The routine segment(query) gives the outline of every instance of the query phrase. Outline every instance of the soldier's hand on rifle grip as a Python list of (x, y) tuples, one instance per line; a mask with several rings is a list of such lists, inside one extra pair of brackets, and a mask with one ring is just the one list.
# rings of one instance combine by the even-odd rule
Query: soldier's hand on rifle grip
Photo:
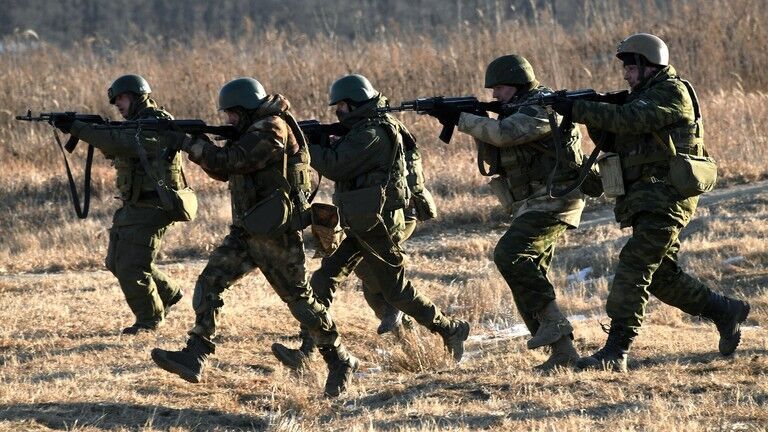
[(54, 117), (52, 121), (52, 125), (64, 133), (69, 134), (71, 130), (73, 124), (75, 120), (74, 116), (66, 115), (59, 115)]
[(552, 107), (554, 111), (566, 118), (570, 118), (572, 114), (574, 102), (568, 98), (560, 96), (555, 98), (555, 102), (553, 103)]
[(448, 107), (442, 107), (427, 113), (429, 115), (437, 119), (442, 125), (447, 126), (453, 126), (457, 125), (460, 117), (461, 111), (457, 109)]

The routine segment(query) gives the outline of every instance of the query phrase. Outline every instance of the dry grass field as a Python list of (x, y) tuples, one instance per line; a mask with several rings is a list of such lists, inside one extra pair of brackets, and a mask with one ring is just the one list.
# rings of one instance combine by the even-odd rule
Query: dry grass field
[[(235, 76), (254, 75), (270, 90), (288, 95), (298, 118), (333, 118), (325, 102), (330, 81), (348, 72), (362, 72), (394, 102), (421, 96), (474, 94), (484, 100), (491, 96), (482, 86), (484, 66), (498, 55), (517, 52), (530, 58), (542, 82), (555, 88), (595, 88), (601, 91), (624, 88), (618, 63), (612, 58), (617, 41), (634, 31), (654, 31), (669, 42), (673, 64), (698, 87), (704, 113), (707, 147), (720, 163), (720, 190), (766, 179), (768, 159), (768, 56), (767, 12), (759, 0), (712, 0), (710, 6), (680, 11), (668, 22), (638, 11), (630, 21), (606, 15), (603, 23), (575, 35), (543, 18), (537, 25), (512, 25), (499, 33), (472, 27), (412, 36), (384, 31), (377, 40), (352, 42), (325, 36), (309, 37), (276, 29), (257, 29), (237, 43), (201, 39), (188, 47), (162, 41), (113, 51), (90, 39), (65, 52), (47, 45), (27, 51), (0, 54), (0, 306), (0, 430), (219, 430), (383, 430), (406, 431), (459, 430), (768, 430), (768, 249), (768, 193), (765, 188), (703, 203), (693, 223), (684, 232), (681, 260), (685, 268), (720, 291), (750, 300), (753, 309), (738, 353), (731, 359), (718, 356), (715, 326), (652, 300), (647, 324), (632, 350), (629, 374), (561, 372), (547, 377), (532, 373), (531, 367), (547, 358), (545, 352), (529, 352), (509, 291), (492, 263), (493, 247), (508, 223), (475, 166), (473, 144), (459, 133), (449, 146), (438, 142), (436, 121), (408, 113), (401, 115), (423, 145), (429, 187), (438, 198), (440, 220), (423, 224), (409, 243), (410, 277), (446, 311), (470, 320), (473, 326), (465, 362), (455, 368), (442, 353), (438, 337), (418, 329), (401, 339), (375, 336), (376, 319), (365, 305), (354, 278), (344, 286), (333, 311), (347, 345), (364, 363), (348, 394), (334, 402), (319, 397), (326, 371), (318, 356), (310, 373), (297, 377), (278, 365), (268, 349), (273, 341), (295, 342), (296, 324), (258, 272), (228, 290), (220, 343), (204, 384), (190, 385), (154, 367), (148, 355), (151, 347), (179, 348), (192, 321), (191, 290), (208, 254), (225, 236), (230, 211), (227, 189), (188, 163), (188, 177), (200, 194), (201, 210), (196, 222), (175, 225), (166, 238), (160, 266), (181, 281), (188, 295), (157, 333), (128, 339), (118, 333), (132, 319), (115, 278), (103, 269), (110, 218), (118, 203), (113, 198), (114, 170), (98, 155), (94, 167), (94, 198), (89, 219), (78, 221), (71, 210), (62, 164), (48, 125), (19, 124), (11, 119), (26, 110), (92, 112), (115, 118), (118, 114), (105, 100), (106, 87), (118, 75), (134, 71), (148, 77), (156, 99), (179, 118), (201, 118), (218, 125), (215, 103), (218, 87)], [(603, 222), (567, 233), (550, 272), (568, 314), (573, 316), (579, 352), (590, 353), (600, 347), (605, 337), (598, 323), (605, 320), (603, 307), (618, 252), (629, 233)], [(603, 199), (590, 201), (585, 219), (593, 218), (609, 204)], [(72, 158), (79, 167), (85, 156), (80, 147)], [(318, 199), (329, 200), (326, 182)], [(320, 263), (310, 259), (310, 271)]]

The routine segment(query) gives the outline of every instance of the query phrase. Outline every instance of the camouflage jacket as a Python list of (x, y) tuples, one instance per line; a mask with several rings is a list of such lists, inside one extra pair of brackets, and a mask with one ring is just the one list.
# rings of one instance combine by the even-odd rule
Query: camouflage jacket
[(654, 160), (656, 155), (664, 153), (663, 142), (673, 141), (677, 151), (702, 154), (703, 146), (701, 125), (695, 118), (692, 98), (684, 83), (678, 77), (673, 66), (667, 66), (633, 90), (624, 105), (618, 105), (578, 100), (573, 105), (573, 121), (586, 124), (591, 133), (608, 133), (610, 138), (603, 147), (618, 153), (622, 161), (626, 195), (617, 198), (615, 208), (616, 219), (623, 227), (630, 226), (635, 215), (641, 212), (653, 212), (667, 214), (683, 226), (692, 219), (699, 197), (684, 199), (665, 181), (668, 170), (668, 159)]
[(286, 154), (293, 155), (299, 151), (299, 145), (293, 133), (281, 115), (290, 109), (290, 104), (284, 97), (277, 95), (271, 97), (252, 113), (252, 122), (237, 140), (228, 140), (222, 148), (202, 139), (194, 140), (187, 149), (190, 160), (198, 164), (212, 177), (218, 180), (229, 182), (231, 201), (233, 225), (243, 227), (242, 218), (247, 209), (281, 188), (286, 194), (290, 194), (290, 186), (285, 175)]
[[(135, 204), (141, 206), (160, 204), (156, 194), (155, 182), (145, 171), (139, 159), (136, 130), (98, 128), (96, 125), (75, 121), (71, 129), (71, 134), (99, 149), (108, 159), (112, 159), (116, 170), (116, 183), (121, 199), (126, 204)], [(161, 157), (169, 141), (174, 138), (169, 135), (147, 131), (140, 133), (138, 141), (146, 153), (149, 165), (154, 170), (153, 175), (176, 189), (184, 187), (181, 173), (182, 169), (181, 157), (177, 155), (172, 162), (168, 163)], [(169, 113), (156, 105), (152, 99), (145, 98), (132, 108), (133, 115), (129, 116), (128, 120), (160, 118), (173, 119)]]
[[(509, 178), (513, 177), (528, 178), (523, 185), (528, 191), (516, 213), (516, 217), (528, 212), (545, 212), (572, 227), (578, 227), (585, 203), (584, 196), (578, 189), (562, 198), (551, 199), (547, 192), (546, 179), (554, 163), (554, 158), (532, 148), (528, 144), (541, 145), (551, 149), (553, 140), (546, 110), (538, 105), (531, 105), (493, 119), (462, 112), (457, 129), (474, 137), (478, 146), (488, 145), (499, 148), (503, 177)], [(581, 132), (573, 126), (562, 138), (565, 142), (563, 147), (574, 161), (580, 163), (583, 156), (581, 148)], [(548, 89), (541, 86), (514, 98), (510, 103), (521, 103)], [(565, 175), (563, 181), (554, 183), (567, 183), (575, 178), (577, 172), (560, 164), (559, 173)], [(562, 118), (558, 116), (556, 121), (560, 122)]]
[(342, 120), (342, 124), (349, 129), (348, 133), (330, 146), (310, 145), (311, 166), (322, 175), (335, 182), (336, 193), (345, 192), (374, 186), (387, 184), (384, 209), (388, 210), (403, 209), (407, 203), (409, 196), (406, 180), (405, 158), (399, 126), (399, 122), (387, 114), (381, 115), (376, 112), (376, 108), (385, 105), (387, 99), (380, 97), (363, 106), (359, 107)]

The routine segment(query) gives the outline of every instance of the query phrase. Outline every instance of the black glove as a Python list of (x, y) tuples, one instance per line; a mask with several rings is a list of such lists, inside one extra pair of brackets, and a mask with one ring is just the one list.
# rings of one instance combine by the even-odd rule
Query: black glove
[(430, 112), (427, 114), (437, 119), (443, 126), (450, 125), (457, 125), (458, 123), (461, 112), (457, 109), (448, 107), (441, 107)]
[(75, 120), (74, 116), (63, 114), (65, 115), (61, 115), (55, 116), (52, 122), (52, 125), (63, 132), (69, 134), (71, 130), (73, 124)]
[(568, 98), (561, 96), (557, 96), (552, 107), (554, 111), (563, 116), (570, 118), (572, 114), (574, 102)]

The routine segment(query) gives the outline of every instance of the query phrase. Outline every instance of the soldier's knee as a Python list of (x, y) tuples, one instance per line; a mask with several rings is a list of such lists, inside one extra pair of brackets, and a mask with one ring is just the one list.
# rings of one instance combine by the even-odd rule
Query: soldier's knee
[(222, 307), (224, 304), (219, 292), (213, 289), (211, 283), (202, 276), (197, 280), (194, 290), (192, 302), (194, 311), (198, 314), (205, 314), (205, 313)]

